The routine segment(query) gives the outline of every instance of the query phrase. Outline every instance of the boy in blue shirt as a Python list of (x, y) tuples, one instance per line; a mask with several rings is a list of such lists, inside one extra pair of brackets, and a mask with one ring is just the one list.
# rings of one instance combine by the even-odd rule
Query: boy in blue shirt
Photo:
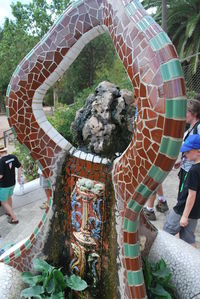
[(179, 234), (180, 238), (192, 245), (195, 245), (195, 235), (194, 235), (197, 224), (197, 221), (200, 217), (200, 135), (191, 135), (187, 138), (182, 146), (180, 151), (184, 153), (187, 159), (194, 162), (194, 164), (191, 168), (188, 173), (185, 174), (184, 180), (180, 189), (177, 200), (177, 204), (170, 213), (167, 218), (163, 229), (167, 232), (173, 235)]

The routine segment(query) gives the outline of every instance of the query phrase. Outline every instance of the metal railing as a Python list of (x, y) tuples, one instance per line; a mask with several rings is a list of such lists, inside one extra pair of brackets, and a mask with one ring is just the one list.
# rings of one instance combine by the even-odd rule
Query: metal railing
[(5, 146), (6, 148), (8, 143), (11, 144), (16, 140), (16, 138), (13, 133), (11, 129), (9, 129), (5, 131), (4, 130), (3, 134), (4, 148)]

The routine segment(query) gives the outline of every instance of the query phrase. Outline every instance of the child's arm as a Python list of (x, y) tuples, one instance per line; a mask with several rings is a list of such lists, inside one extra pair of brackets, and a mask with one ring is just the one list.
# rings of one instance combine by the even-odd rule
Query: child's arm
[(188, 192), (188, 196), (186, 202), (185, 208), (183, 212), (183, 214), (180, 220), (180, 226), (185, 227), (188, 225), (188, 218), (191, 211), (194, 205), (196, 197), (196, 191), (189, 189)]

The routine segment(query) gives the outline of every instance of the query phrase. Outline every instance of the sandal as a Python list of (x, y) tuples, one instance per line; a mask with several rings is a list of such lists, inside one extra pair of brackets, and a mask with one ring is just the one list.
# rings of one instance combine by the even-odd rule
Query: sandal
[(14, 220), (12, 217), (9, 221), (8, 219), (8, 223), (13, 224), (18, 224), (19, 222), (19, 220)]

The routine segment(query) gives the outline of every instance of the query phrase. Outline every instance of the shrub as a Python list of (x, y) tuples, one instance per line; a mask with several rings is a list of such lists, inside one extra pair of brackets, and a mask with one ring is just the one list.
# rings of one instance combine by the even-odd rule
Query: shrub
[(165, 262), (162, 258), (159, 262), (155, 263), (150, 263), (146, 257), (143, 261), (143, 269), (145, 282), (147, 293), (148, 298), (151, 299), (173, 299), (173, 291), (174, 287), (170, 282), (172, 275), (169, 268), (168, 269)]
[(65, 299), (65, 292), (68, 288), (71, 290), (69, 295), (72, 299), (72, 290), (78, 291), (82, 291), (87, 288), (87, 283), (78, 276), (74, 275), (74, 274), (69, 277), (63, 275), (61, 269), (57, 269), (49, 264), (45, 261), (40, 259), (33, 259), (33, 269), (39, 273), (34, 275), (30, 272), (26, 272), (22, 273), (22, 280), (31, 287), (24, 289), (21, 293), (21, 297), (27, 298), (42, 299)]
[(27, 181), (30, 181), (37, 178), (38, 176), (37, 168), (38, 170), (38, 168), (36, 164), (30, 155), (31, 154), (27, 151), (23, 145), (22, 145), (17, 141), (15, 141), (15, 150), (13, 153), (18, 159), (22, 165), (23, 172), (25, 177)]

